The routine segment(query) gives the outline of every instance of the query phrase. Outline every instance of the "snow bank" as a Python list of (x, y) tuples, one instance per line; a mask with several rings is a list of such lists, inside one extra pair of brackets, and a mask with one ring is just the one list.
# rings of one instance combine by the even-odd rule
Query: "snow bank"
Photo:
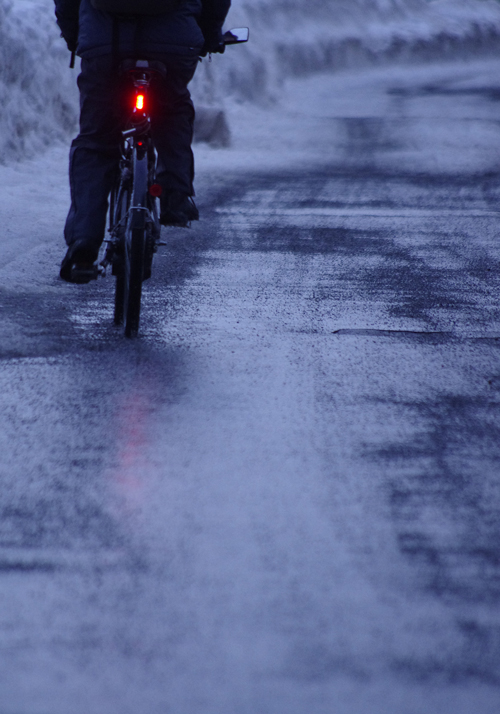
[(48, 0), (0, 0), (0, 107), (0, 163), (18, 157), (32, 155), (47, 146), (74, 131), (77, 119), (78, 98), (74, 84), (75, 76), (67, 69), (69, 62), (66, 46), (59, 37), (58, 27), (54, 25), (53, 3)]
[(205, 100), (226, 95), (245, 100), (267, 100), (277, 92), (282, 81), (288, 77), (328, 70), (397, 60), (402, 61), (415, 58), (432, 60), (444, 56), (455, 56), (458, 52), (479, 53), (498, 48), (500, 32), (500, 3), (495, 0), (378, 0), (239, 0), (234, 0), (230, 18), (231, 26), (243, 25), (251, 27), (251, 41), (247, 47), (229, 48), (230, 62), (216, 58), (211, 67), (205, 64), (195, 80), (196, 89)]
[[(221, 107), (228, 96), (238, 100), (269, 102), (278, 94), (280, 85), (286, 77), (367, 63), (414, 57), (437, 57), (464, 49), (482, 51), (498, 42), (500, 31), (500, 3), (493, 0), (306, 0), (234, 0), (228, 24), (232, 26), (250, 26), (251, 42), (246, 46), (228, 48), (225, 57), (215, 56), (213, 62), (204, 61), (193, 83), (194, 98), (204, 107), (199, 135), (206, 140), (222, 143), (228, 138), (222, 114), (209, 107)], [(78, 102), (75, 84), (76, 73), (68, 69), (69, 56), (54, 21), (53, 0), (0, 0), (0, 100), (3, 104), (0, 119), (0, 162), (32, 154), (60, 138), (66, 139), (76, 128)]]

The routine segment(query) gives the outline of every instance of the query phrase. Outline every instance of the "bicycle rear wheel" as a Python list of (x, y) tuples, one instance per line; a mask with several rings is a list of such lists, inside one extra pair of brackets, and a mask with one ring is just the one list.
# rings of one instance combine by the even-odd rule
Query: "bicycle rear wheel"
[(112, 273), (116, 277), (114, 303), (114, 322), (117, 326), (123, 324), (124, 319), (126, 284), (124, 246), (124, 240), (125, 227), (123, 224), (127, 217), (128, 206), (130, 205), (130, 196), (131, 192), (129, 187), (121, 185), (114, 203), (115, 208), (114, 215), (114, 224), (117, 232), (116, 237), (116, 248), (113, 256)]
[(133, 165), (133, 181), (132, 198), (125, 236), (125, 297), (124, 301), (125, 313), (125, 336), (134, 337), (138, 332), (140, 316), (142, 291), (142, 284), (144, 277), (145, 251), (146, 247), (146, 224), (148, 185), (148, 161), (146, 153), (140, 156), (134, 148)]

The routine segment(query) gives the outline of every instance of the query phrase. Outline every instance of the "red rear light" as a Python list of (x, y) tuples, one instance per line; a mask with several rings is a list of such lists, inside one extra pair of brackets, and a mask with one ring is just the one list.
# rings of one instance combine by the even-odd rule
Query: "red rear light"
[(162, 186), (158, 184), (152, 184), (149, 189), (149, 194), (156, 198), (161, 196), (163, 191)]
[(141, 111), (144, 109), (145, 101), (145, 96), (142, 94), (138, 94), (137, 93), (136, 98), (135, 106), (137, 110)]

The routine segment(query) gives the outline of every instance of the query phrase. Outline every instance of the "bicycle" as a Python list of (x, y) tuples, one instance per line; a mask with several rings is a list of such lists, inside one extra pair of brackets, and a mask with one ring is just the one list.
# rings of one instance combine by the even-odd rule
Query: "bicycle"
[[(134, 88), (132, 110), (122, 134), (121, 157), (118, 176), (110, 196), (109, 223), (109, 237), (104, 258), (99, 265), (94, 265), (92, 277), (105, 276), (108, 266), (116, 279), (114, 301), (114, 322), (118, 325), (124, 324), (125, 337), (137, 337), (139, 327), (143, 281), (151, 277), (153, 258), (160, 245), (166, 245), (160, 241), (160, 227), (158, 203), (163, 188), (156, 182), (156, 170), (157, 156), (150, 130), (151, 122), (148, 97), (152, 89), (152, 82), (166, 77), (166, 68), (161, 62), (144, 60), (124, 60), (120, 71), (128, 77)], [(248, 41), (248, 28), (237, 28), (224, 33), (225, 45), (237, 44)]]

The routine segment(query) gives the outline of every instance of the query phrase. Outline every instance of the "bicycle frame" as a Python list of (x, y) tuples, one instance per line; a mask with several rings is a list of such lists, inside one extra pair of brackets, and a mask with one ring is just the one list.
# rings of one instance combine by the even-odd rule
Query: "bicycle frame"
[(153, 257), (160, 242), (160, 229), (157, 200), (162, 190), (160, 185), (155, 183), (156, 163), (156, 153), (150, 131), (149, 98), (151, 83), (155, 75), (165, 76), (165, 67), (160, 63), (141, 60), (125, 62), (122, 66), (122, 73), (128, 76), (134, 89), (128, 126), (122, 133), (122, 144), (119, 181), (112, 192), (110, 211), (110, 237), (103, 264), (104, 269), (111, 263), (113, 275), (117, 278), (115, 296), (115, 324), (121, 324), (125, 319), (125, 335), (130, 336), (137, 334), (139, 322), (142, 282), (150, 277)]

